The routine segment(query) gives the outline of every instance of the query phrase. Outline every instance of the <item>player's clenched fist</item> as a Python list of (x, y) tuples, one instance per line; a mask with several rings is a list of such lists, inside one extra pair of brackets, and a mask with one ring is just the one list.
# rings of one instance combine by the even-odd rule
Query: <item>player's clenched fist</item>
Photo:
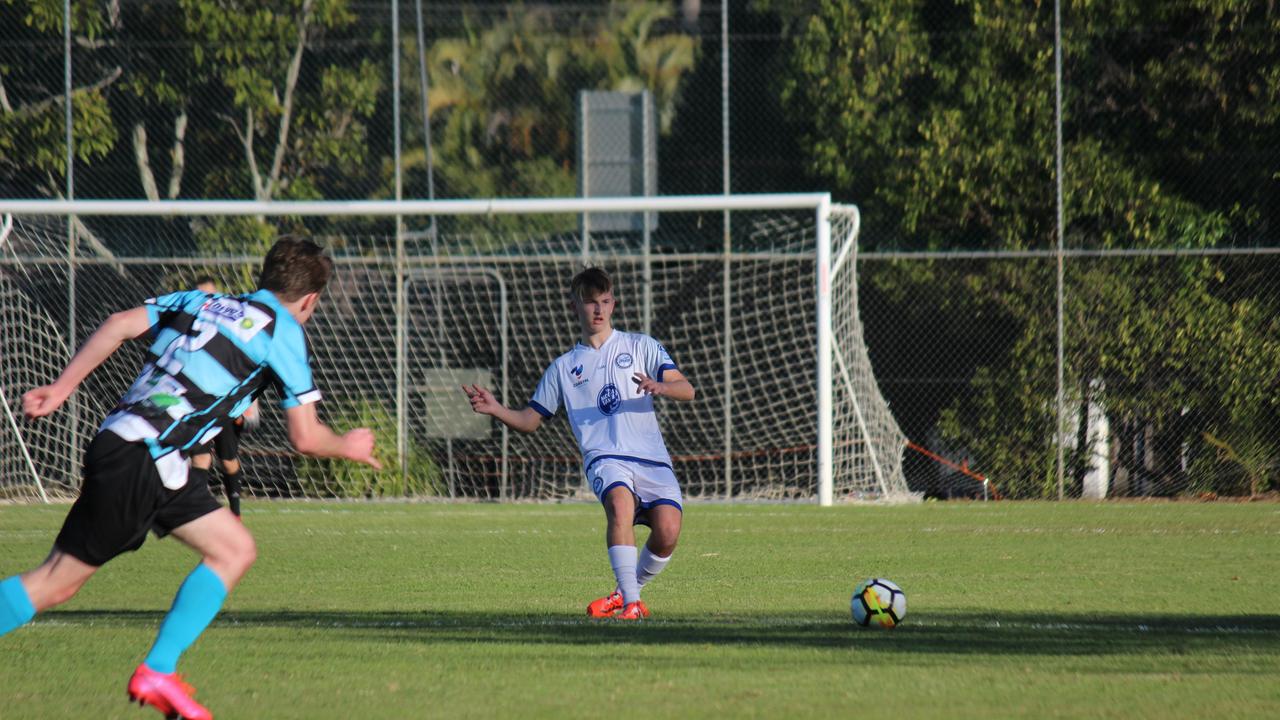
[(23, 395), (23, 412), (29, 418), (36, 418), (49, 415), (62, 405), (68, 395), (56, 386), (51, 384), (30, 390)]
[(345, 457), (350, 460), (363, 463), (378, 469), (382, 468), (381, 463), (373, 456), (373, 452), (375, 443), (373, 431), (367, 428), (358, 428), (349, 431), (343, 435)]
[(480, 386), (474, 384), (470, 386), (461, 386), (463, 391), (467, 394), (469, 401), (474, 412), (481, 414), (487, 414), (492, 415), (498, 406), (495, 398), (490, 391)]

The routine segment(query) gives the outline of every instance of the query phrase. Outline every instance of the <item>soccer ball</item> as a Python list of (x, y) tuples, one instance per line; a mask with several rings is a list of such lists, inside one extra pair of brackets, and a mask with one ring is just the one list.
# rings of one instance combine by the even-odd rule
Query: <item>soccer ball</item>
[(851, 609), (853, 620), (860, 626), (873, 626), (885, 628), (893, 628), (902, 622), (906, 612), (906, 594), (894, 583), (884, 578), (873, 578), (867, 580), (857, 587), (851, 599)]

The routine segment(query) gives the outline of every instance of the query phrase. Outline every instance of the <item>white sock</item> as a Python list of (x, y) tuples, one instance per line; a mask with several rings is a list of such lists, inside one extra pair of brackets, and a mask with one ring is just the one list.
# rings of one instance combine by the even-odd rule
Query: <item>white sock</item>
[(641, 588), (664, 569), (670, 560), (672, 556), (660, 557), (652, 553), (646, 544), (640, 552), (636, 570), (636, 584)]
[(617, 545), (608, 548), (609, 559), (616, 579), (618, 588), (623, 596), (624, 603), (630, 603), (637, 602), (640, 598), (640, 589), (636, 579), (637, 551), (634, 545)]

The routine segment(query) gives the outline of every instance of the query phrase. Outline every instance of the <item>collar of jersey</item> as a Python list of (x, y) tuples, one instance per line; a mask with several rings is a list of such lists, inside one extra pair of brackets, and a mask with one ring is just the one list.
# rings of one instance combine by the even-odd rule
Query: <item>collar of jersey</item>
[(598, 352), (604, 349), (609, 344), (614, 341), (621, 331), (616, 328), (611, 328), (611, 333), (604, 343), (599, 348), (595, 348), (586, 344), (579, 340), (577, 344), (578, 347), (584, 349), (594, 352)]
[(289, 314), (287, 310), (276, 296), (270, 291), (266, 289), (258, 289), (246, 297), (251, 300), (261, 302), (270, 306), (277, 311), (277, 314)]

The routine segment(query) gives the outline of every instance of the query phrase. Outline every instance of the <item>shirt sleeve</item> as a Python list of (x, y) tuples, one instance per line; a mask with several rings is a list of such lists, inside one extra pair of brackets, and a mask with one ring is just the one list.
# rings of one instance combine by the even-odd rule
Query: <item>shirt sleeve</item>
[(561, 384), (558, 363), (553, 362), (545, 371), (528, 405), (544, 417), (549, 418), (555, 415), (558, 410), (561, 399)]
[(642, 355), (641, 366), (647, 375), (661, 382), (664, 374), (667, 370), (678, 370), (677, 366), (664, 346), (651, 337), (644, 336), (639, 348)]
[(281, 395), (280, 408), (285, 409), (319, 401), (322, 394), (315, 386), (309, 362), (309, 349), (305, 334), (300, 326), (295, 323), (281, 323), (274, 334), (266, 362), (276, 378)]
[(206, 294), (197, 290), (187, 290), (147, 299), (143, 302), (146, 308), (150, 325), (153, 330), (168, 316), (184, 311), (194, 314), (197, 308), (187, 308), (197, 297), (202, 302)]

